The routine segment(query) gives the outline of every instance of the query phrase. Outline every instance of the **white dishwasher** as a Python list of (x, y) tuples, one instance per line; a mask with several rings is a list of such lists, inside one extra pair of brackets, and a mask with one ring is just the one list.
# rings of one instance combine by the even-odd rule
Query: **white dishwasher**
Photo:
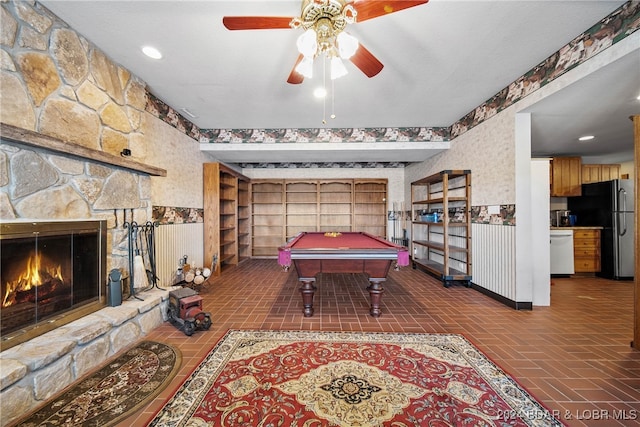
[(575, 273), (574, 264), (573, 229), (565, 230), (552, 229), (550, 232), (550, 274), (555, 275), (567, 275)]

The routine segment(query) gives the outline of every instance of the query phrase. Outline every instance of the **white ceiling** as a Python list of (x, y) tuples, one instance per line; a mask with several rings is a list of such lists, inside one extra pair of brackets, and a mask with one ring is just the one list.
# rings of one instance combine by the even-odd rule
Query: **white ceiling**
[[(636, 51), (601, 69), (532, 106), (528, 111), (532, 113), (532, 139), (536, 156), (547, 156), (556, 154), (565, 155), (578, 155), (587, 157), (598, 158), (603, 162), (617, 162), (633, 160), (633, 126), (629, 117), (640, 113), (640, 51)], [(585, 142), (577, 142), (577, 136), (594, 135), (595, 139)]]
[[(301, 29), (230, 31), (222, 26), (222, 16), (299, 16), (301, 1), (217, 0), (186, 1), (42, 0), (43, 4), (112, 58), (145, 81), (153, 94), (177, 110), (186, 108), (198, 117), (189, 119), (202, 129), (291, 128), (321, 128), (323, 116), (330, 128), (389, 127), (448, 127), (623, 4), (622, 0), (506, 0), (480, 1), (432, 0), (423, 5), (349, 26), (347, 30), (385, 65), (379, 75), (369, 79), (351, 64), (346, 64), (350, 74), (335, 81), (334, 98), (326, 101), (326, 114), (321, 103), (311, 93), (322, 81), (321, 60), (316, 60), (315, 76), (296, 86), (285, 82), (297, 57), (295, 43)], [(640, 113), (637, 97), (640, 93), (640, 55), (632, 55), (532, 107), (534, 155), (574, 154), (599, 156), (632, 151), (632, 129), (627, 116)], [(443, 149), (436, 146), (433, 151), (375, 149), (342, 151), (304, 148), (304, 153), (284, 153), (262, 147), (244, 153), (239, 146), (215, 153), (218, 160), (234, 162), (295, 161), (377, 161), (378, 157), (390, 161), (419, 160)], [(575, 148), (576, 137), (587, 131), (598, 135), (597, 144)], [(139, 48), (150, 44), (160, 49), (165, 57), (156, 61), (143, 56)], [(333, 110), (337, 118), (328, 118)]]

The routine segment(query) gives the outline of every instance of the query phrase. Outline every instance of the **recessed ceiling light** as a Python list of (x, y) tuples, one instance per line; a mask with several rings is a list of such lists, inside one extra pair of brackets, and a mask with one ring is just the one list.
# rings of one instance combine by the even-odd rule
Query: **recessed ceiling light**
[(319, 87), (315, 89), (313, 93), (316, 98), (325, 98), (327, 94), (327, 92), (325, 88), (323, 87)]
[(585, 135), (587, 136), (583, 136), (577, 139), (579, 139), (579, 141), (586, 141), (594, 139), (594, 136), (592, 135)]
[(149, 57), (155, 59), (160, 59), (163, 57), (162, 56), (161, 52), (157, 49), (153, 47), (149, 46), (146, 46), (142, 47), (142, 52)]
[(182, 111), (188, 116), (192, 118), (197, 118), (197, 116), (188, 109), (186, 108), (181, 108), (181, 112)]

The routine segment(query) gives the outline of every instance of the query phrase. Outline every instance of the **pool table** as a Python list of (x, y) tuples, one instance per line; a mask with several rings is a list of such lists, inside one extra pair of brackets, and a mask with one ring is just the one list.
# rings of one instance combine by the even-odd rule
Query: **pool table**
[(363, 273), (367, 275), (370, 283), (368, 287), (370, 298), (370, 316), (379, 317), (381, 313), (380, 304), (384, 290), (381, 283), (385, 281), (392, 263), (396, 267), (409, 265), (409, 256), (408, 249), (367, 233), (363, 232), (348, 232), (336, 233), (314, 232), (302, 232), (278, 249), (278, 261), (285, 271), (289, 269), (293, 261), (301, 286), (300, 291), (302, 295), (305, 317), (314, 316), (313, 301), (315, 289), (316, 275), (320, 273)]

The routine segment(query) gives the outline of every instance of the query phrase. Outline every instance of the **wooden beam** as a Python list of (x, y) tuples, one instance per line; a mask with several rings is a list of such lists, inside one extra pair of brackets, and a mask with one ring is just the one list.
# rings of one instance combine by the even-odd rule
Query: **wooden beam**
[(137, 162), (126, 157), (117, 156), (112, 154), (90, 148), (71, 142), (65, 141), (33, 131), (20, 128), (4, 123), (0, 123), (0, 138), (4, 140), (14, 142), (33, 147), (50, 150), (55, 152), (114, 166), (154, 176), (159, 176), (166, 177), (167, 170)]

